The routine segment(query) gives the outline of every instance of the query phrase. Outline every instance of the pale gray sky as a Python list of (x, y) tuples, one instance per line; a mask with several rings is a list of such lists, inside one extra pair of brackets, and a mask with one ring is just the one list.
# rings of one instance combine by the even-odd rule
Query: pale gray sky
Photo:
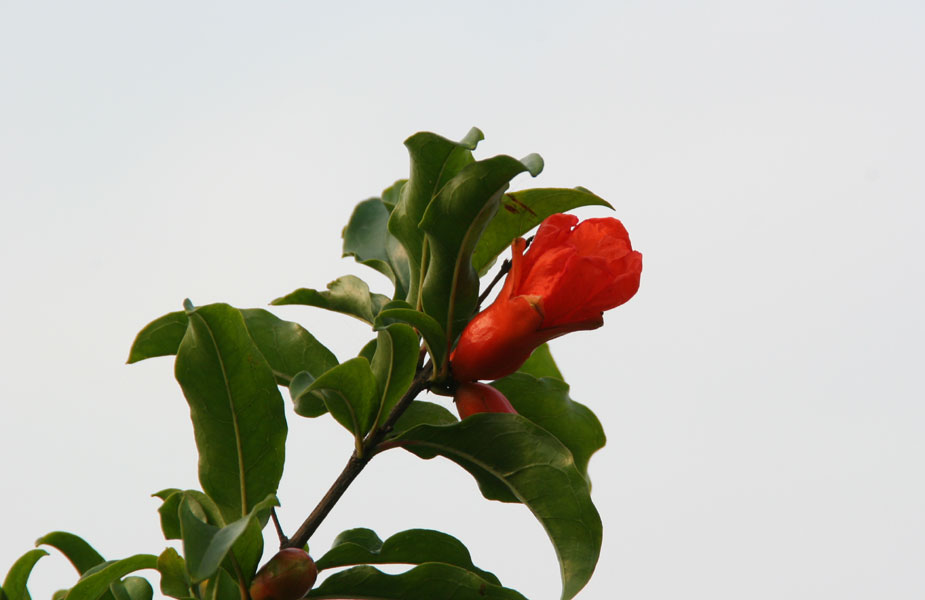
[[(925, 596), (925, 407), (923, 403), (925, 156), (925, 9), (920, 2), (552, 2), (387, 3), (95, 2), (0, 3), (0, 266), (2, 270), (0, 374), (0, 573), (49, 530), (64, 529), (83, 535), (108, 558), (164, 549), (152, 493), (164, 487), (197, 487), (195, 449), (186, 405), (166, 359), (123, 365), (137, 330), (184, 299), (257, 307), (300, 286), (321, 287), (343, 273), (357, 273), (384, 290), (384, 280), (340, 256), (340, 232), (354, 204), (408, 174), (403, 138), (421, 129), (459, 138), (474, 124), (487, 134), (477, 155), (541, 153), (548, 166), (539, 179), (517, 178), (513, 188), (584, 185), (613, 203), (645, 260), (641, 291), (630, 303), (607, 314), (605, 328), (560, 339), (552, 347), (577, 399), (594, 408), (610, 440), (590, 464), (595, 498), (606, 528), (601, 562), (582, 599), (910, 599)], [(545, 535), (524, 507), (485, 502), (463, 471), (396, 451), (375, 460), (312, 540), (318, 556), (341, 529), (369, 525), (383, 537), (414, 526), (443, 529), (467, 542), (476, 563), (533, 599), (558, 598), (558, 567)], [(305, 420), (290, 414), (289, 460), (281, 491), (283, 524), (294, 530), (347, 460), (352, 443), (330, 419)], [(345, 360), (370, 336), (360, 323), (300, 306), (273, 311), (301, 322)], [(57, 554), (38, 563), (30, 589), (38, 599), (73, 583), (73, 570)]]

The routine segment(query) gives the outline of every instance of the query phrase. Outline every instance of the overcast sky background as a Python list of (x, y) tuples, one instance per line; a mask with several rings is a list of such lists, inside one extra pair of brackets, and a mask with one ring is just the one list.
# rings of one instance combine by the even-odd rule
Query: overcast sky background
[[(552, 347), (575, 397), (599, 414), (609, 443), (591, 462), (594, 496), (605, 526), (601, 563), (580, 599), (914, 599), (925, 597), (925, 391), (922, 384), (925, 289), (925, 110), (925, 4), (890, 0), (878, 2), (533, 2), (247, 3), (3, 2), (0, 6), (0, 332), (0, 575), (42, 535), (58, 528), (81, 534), (109, 559), (164, 549), (152, 491), (199, 486), (189, 412), (167, 358), (124, 366), (132, 338), (149, 320), (180, 307), (184, 298), (256, 308), (300, 286), (320, 288), (343, 273), (358, 273), (384, 292), (384, 279), (340, 256), (340, 232), (354, 205), (408, 174), (404, 138), (422, 129), (458, 139), (476, 125), (487, 135), (476, 156), (542, 154), (547, 169), (536, 181), (521, 175), (511, 188), (584, 185), (611, 202), (645, 259), (641, 290), (632, 301), (606, 315), (606, 327), (557, 340)], [(313, 555), (321, 555), (339, 530), (370, 526), (383, 537), (412, 526), (442, 529), (465, 540), (476, 563), (534, 600), (559, 597), (558, 566), (545, 534), (525, 508), (484, 501), (467, 473), (396, 450), (374, 460), (312, 539)], [(280, 493), (284, 527), (294, 530), (344, 465), (352, 442), (331, 419), (304, 420), (290, 412), (287, 467)], [(344, 361), (371, 336), (361, 323), (305, 306), (273, 310), (305, 325)], [(70, 565), (57, 553), (37, 565), (29, 588), (40, 599), (76, 580)]]

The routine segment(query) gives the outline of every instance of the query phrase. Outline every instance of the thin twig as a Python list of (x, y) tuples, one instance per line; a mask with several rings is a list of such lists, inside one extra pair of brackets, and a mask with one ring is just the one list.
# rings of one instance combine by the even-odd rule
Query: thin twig
[(430, 363), (417, 373), (417, 375), (409, 388), (392, 410), (383, 424), (371, 432), (363, 442), (361, 451), (355, 451), (340, 474), (315, 508), (289, 540), (281, 544), (281, 548), (292, 547), (302, 548), (317, 529), (346, 490), (375, 454), (378, 446), (393, 428), (398, 419), (418, 395), (428, 387), (431, 374), (433, 369)]
[(280, 524), (277, 513), (274, 506), (271, 510), (271, 517), (275, 526), (276, 531), (280, 542), (280, 548), (284, 547), (288, 539), (285, 535)]
[(502, 264), (502, 265), (498, 272), (480, 296), (479, 296), (476, 308), (476, 312), (480, 311), (482, 303), (483, 303), (494, 287), (510, 270), (512, 264), (510, 259), (506, 259)]

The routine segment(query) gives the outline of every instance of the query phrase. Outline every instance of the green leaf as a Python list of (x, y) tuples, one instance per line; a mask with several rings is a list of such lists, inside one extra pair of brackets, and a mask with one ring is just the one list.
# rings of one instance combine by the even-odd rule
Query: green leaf
[(535, 349), (526, 362), (517, 371), (539, 378), (546, 377), (551, 377), (562, 380), (564, 379), (551, 354), (548, 343), (544, 343)]
[(322, 599), (405, 600), (527, 600), (519, 592), (491, 584), (470, 571), (444, 563), (425, 563), (403, 573), (395, 575), (386, 574), (370, 566), (358, 566), (331, 575), (318, 587), (309, 592), (307, 598)]
[(157, 557), (149, 554), (138, 554), (133, 556), (106, 564), (102, 569), (89, 572), (81, 578), (68, 594), (67, 600), (95, 600), (108, 591), (111, 584), (118, 581), (130, 573), (144, 569), (157, 569)]
[(550, 378), (538, 379), (526, 373), (515, 373), (502, 379), (496, 381), (491, 384), (503, 393), (518, 412), (555, 436), (571, 451), (577, 468), (585, 478), (589, 481), (587, 470), (590, 457), (607, 443), (603, 428), (594, 413), (587, 407), (571, 399), (569, 395), (569, 385), (560, 379)]
[(482, 275), (499, 254), (509, 247), (513, 240), (523, 235), (538, 225), (548, 216), (583, 206), (597, 205), (613, 208), (609, 203), (584, 188), (540, 188), (525, 190), (506, 194), (501, 201), (501, 208), (488, 225), (480, 239), (472, 258), (473, 267)]
[(387, 226), (391, 210), (380, 198), (371, 198), (358, 204), (342, 234), (344, 240), (343, 249), (343, 256), (352, 256), (359, 262), (379, 271), (390, 279), (395, 287), (395, 298), (406, 298), (408, 289), (410, 276), (407, 252), (398, 240), (388, 230)]
[(202, 596), (204, 600), (241, 600), (242, 596), (237, 581), (229, 572), (224, 569), (220, 569), (215, 576), (209, 579), (205, 587), (205, 594)]
[(182, 530), (183, 546), (187, 569), (190, 579), (194, 584), (205, 580), (214, 575), (234, 545), (261, 513), (269, 511), (272, 506), (279, 505), (275, 496), (271, 495), (255, 505), (253, 510), (247, 515), (223, 527), (217, 527), (204, 521), (192, 511), (189, 498), (184, 498), (180, 505), (179, 514)]
[(451, 345), (471, 318), (476, 307), (479, 289), (479, 278), (472, 264), (472, 254), (484, 230), (498, 209), (501, 197), (513, 177), (529, 169), (533, 161), (524, 162), (502, 155), (468, 165), (444, 185), (427, 208), (420, 225), (426, 234), (430, 256), (422, 289), (423, 312), (435, 318), (447, 334), (447, 340)]
[[(296, 373), (305, 370), (318, 374), (337, 364), (337, 358), (313, 336), (298, 324), (280, 319), (268, 311), (261, 309), (241, 309), (250, 336), (271, 367), (279, 385), (287, 385)], [(133, 363), (147, 358), (176, 354), (188, 326), (188, 318), (185, 312), (175, 312), (156, 319), (139, 333), (131, 349), (128, 362)]]
[(469, 551), (458, 539), (443, 532), (424, 529), (413, 529), (396, 533), (383, 543), (371, 529), (359, 528), (341, 533), (334, 541), (330, 550), (315, 563), (319, 570), (345, 566), (365, 564), (407, 564), (442, 563), (455, 566), (472, 572), (492, 584), (501, 585), (495, 574), (474, 567)]
[(401, 189), (400, 198), (392, 211), (388, 225), (388, 229), (406, 249), (410, 268), (410, 287), (407, 299), (412, 306), (417, 306), (423, 257), (424, 233), (418, 226), (429, 204), (443, 185), (473, 160), (471, 152), (484, 137), (480, 130), (472, 128), (461, 142), (454, 142), (430, 132), (420, 132), (410, 137), (404, 142), (411, 159), (410, 177)]
[(7, 573), (0, 591), (3, 600), (25, 600), (30, 597), (27, 588), (27, 582), (32, 571), (35, 565), (39, 559), (48, 554), (45, 550), (37, 549), (33, 549), (25, 553), (15, 562)]
[(115, 581), (110, 586), (110, 591), (116, 600), (152, 600), (153, 596), (153, 589), (150, 583), (144, 578), (134, 576), (125, 578), (121, 581)]
[(192, 596), (190, 588), (190, 582), (187, 574), (185, 561), (177, 552), (174, 548), (166, 548), (157, 559), (157, 569), (161, 576), (160, 585), (160, 590), (165, 595), (180, 599), (186, 598)]
[(393, 427), (390, 437), (394, 437), (399, 435), (405, 431), (419, 425), (425, 424), (434, 425), (446, 425), (459, 422), (455, 415), (444, 407), (438, 404), (425, 401), (415, 400), (409, 406), (402, 414)]
[[(320, 398), (333, 417), (359, 440), (369, 431), (373, 424), (379, 404), (378, 384), (369, 363), (364, 357), (356, 357), (328, 371), (305, 388), (303, 395), (313, 395)], [(295, 400), (301, 404), (301, 396)]]
[(563, 585), (562, 599), (567, 600), (575, 596), (590, 578), (599, 557), (602, 535), (602, 526), (599, 515), (591, 500), (587, 482), (577, 468), (571, 452), (551, 434), (522, 416), (513, 414), (481, 413), (449, 426), (421, 425), (404, 433), (395, 440), (408, 450), (423, 458), (442, 456), (455, 462), (474, 475), (485, 497), (492, 499), (506, 499), (498, 492), (503, 488), (511, 498), (528, 506), (547, 532), (559, 559)]
[(381, 329), (397, 322), (403, 322), (413, 326), (421, 333), (426, 347), (434, 363), (438, 365), (442, 364), (446, 355), (447, 347), (447, 339), (440, 324), (432, 317), (421, 312), (408, 308), (386, 308), (379, 315), (374, 324), (374, 328)]
[(243, 316), (250, 336), (271, 368), (278, 384), (288, 386), (293, 376), (302, 371), (308, 371), (317, 376), (338, 364), (336, 357), (310, 333), (297, 323), (283, 320), (263, 309), (244, 309), (240, 311)]
[(171, 355), (175, 355), (187, 328), (187, 317), (185, 311), (178, 311), (169, 313), (153, 321), (144, 327), (137, 335), (131, 347), (127, 363), (131, 364), (148, 358)]
[(284, 414), (284, 406), (271, 369), (251, 339), (240, 311), (224, 304), (215, 304), (198, 308), (189, 313), (189, 327), (177, 353), (175, 373), (189, 404), (199, 455), (199, 477), (204, 491), (213, 499), (228, 522), (247, 514), (255, 503), (276, 492), (283, 468), (287, 427)]
[(77, 535), (68, 532), (54, 531), (36, 540), (35, 545), (48, 545), (57, 549), (65, 555), (79, 573), (83, 574), (89, 569), (101, 563), (105, 560), (91, 545)]
[(383, 295), (370, 292), (367, 284), (356, 276), (346, 275), (335, 280), (327, 285), (328, 291), (319, 291), (306, 288), (302, 288), (270, 302), (274, 305), (290, 305), (295, 304), (313, 306), (355, 317), (367, 323), (372, 324), (376, 316), (384, 305), (389, 302), (389, 298)]
[(396, 323), (379, 331), (376, 352), (370, 366), (378, 384), (380, 397), (378, 415), (373, 426), (383, 422), (408, 389), (414, 379), (420, 351), (418, 336), (412, 328), (404, 324)]
[(398, 203), (401, 196), (401, 192), (407, 181), (407, 179), (401, 179), (396, 181), (393, 185), (383, 190), (381, 198), (382, 203), (384, 204), (390, 213)]
[(289, 387), (290, 396), (293, 402), (295, 413), (303, 417), (314, 418), (326, 414), (328, 411), (323, 398), (320, 394), (309, 393), (309, 388), (315, 380), (315, 377), (305, 370), (297, 374), (292, 380)]

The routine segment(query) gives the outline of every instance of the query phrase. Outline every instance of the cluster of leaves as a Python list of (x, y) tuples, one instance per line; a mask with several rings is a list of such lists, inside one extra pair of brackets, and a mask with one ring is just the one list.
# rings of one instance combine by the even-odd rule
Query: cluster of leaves
[[(56, 599), (150, 600), (153, 587), (133, 571), (157, 569), (162, 593), (177, 599), (243, 599), (264, 553), (262, 530), (269, 523), (283, 469), (287, 428), (285, 404), (280, 388), (287, 388), (295, 414), (312, 419), (329, 414), (355, 438), (356, 447), (343, 488), (377, 452), (400, 447), (424, 459), (446, 457), (470, 473), (487, 499), (525, 504), (546, 530), (560, 561), (564, 600), (573, 597), (589, 581), (600, 552), (602, 526), (591, 498), (587, 467), (590, 456), (605, 443), (603, 430), (590, 409), (570, 399), (568, 387), (544, 344), (518, 372), (494, 382), (520, 414), (477, 414), (461, 422), (441, 404), (416, 399), (421, 390), (445, 391), (452, 387), (448, 359), (459, 334), (479, 309), (480, 281), (515, 237), (524, 235), (548, 215), (581, 206), (608, 204), (585, 189), (532, 189), (508, 194), (509, 182), (519, 173), (539, 174), (543, 161), (535, 154), (520, 160), (504, 155), (476, 161), (472, 153), (483, 134), (475, 128), (458, 143), (431, 133), (418, 133), (405, 141), (411, 160), (410, 176), (357, 206), (343, 232), (343, 253), (387, 276), (394, 285), (391, 295), (375, 294), (359, 277), (343, 276), (321, 290), (300, 288), (271, 304), (301, 304), (345, 314), (368, 323), (375, 335), (353, 358), (341, 362), (305, 328), (262, 309), (239, 309), (223, 303), (197, 307), (191, 303), (150, 323), (136, 336), (128, 363), (161, 356), (175, 355), (175, 375), (188, 402), (198, 450), (201, 490), (169, 489), (156, 493), (164, 537), (181, 542), (182, 554), (170, 546), (159, 555), (141, 554), (109, 562), (73, 533), (53, 532), (36, 543), (58, 549), (72, 562), (81, 577), (72, 588), (56, 593)], [(317, 563), (319, 571), (333, 570), (308, 598), (474, 598), (523, 599), (473, 563), (461, 541), (438, 531), (412, 530), (398, 533), (383, 541), (369, 529), (353, 529), (342, 533)], [(47, 552), (39, 548), (26, 553), (11, 569), (0, 591), (3, 600), (27, 599), (26, 582), (35, 562)], [(303, 546), (329, 508), (321, 503), (291, 539), (281, 536), (281, 546)], [(389, 575), (372, 565), (411, 564), (408, 571)]]

